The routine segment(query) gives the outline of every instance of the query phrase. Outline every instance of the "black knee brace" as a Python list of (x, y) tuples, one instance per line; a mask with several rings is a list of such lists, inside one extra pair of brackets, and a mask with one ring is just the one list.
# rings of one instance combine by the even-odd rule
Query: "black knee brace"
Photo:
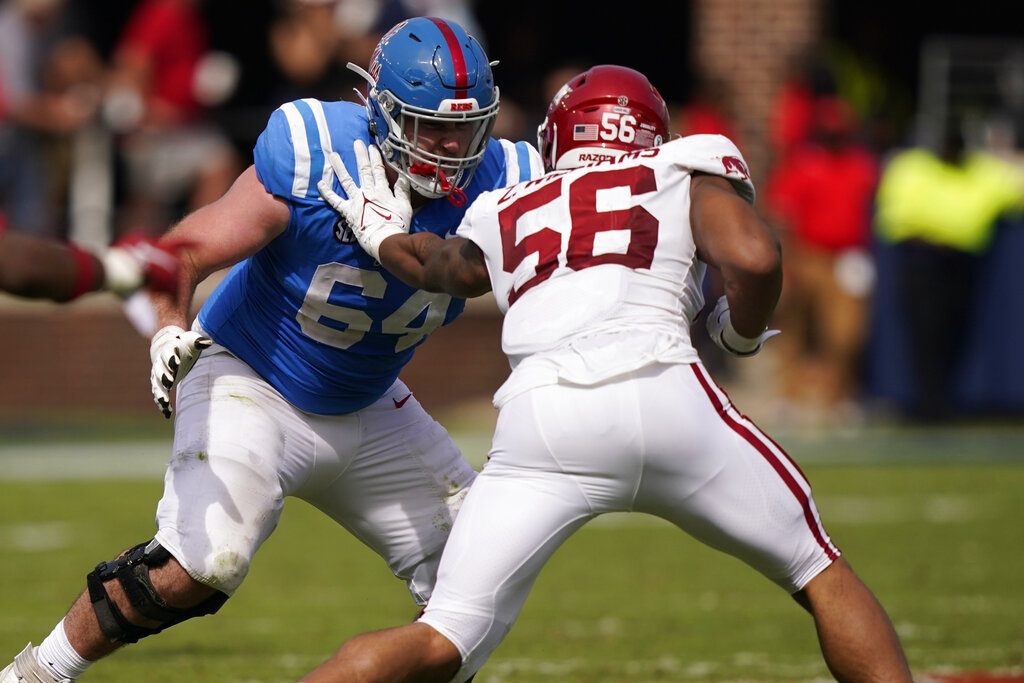
[[(134, 547), (113, 561), (100, 563), (87, 577), (89, 595), (102, 632), (113, 642), (134, 643), (142, 638), (159, 632), (168, 627), (190, 618), (215, 613), (228, 598), (226, 594), (219, 592), (195, 606), (188, 608), (176, 608), (169, 605), (158, 595), (149, 576), (150, 568), (163, 566), (171, 557), (169, 552), (154, 540)], [(162, 623), (159, 627), (152, 629), (136, 625), (127, 620), (117, 605), (108, 595), (104, 583), (114, 578), (118, 579), (130, 604), (144, 617)]]

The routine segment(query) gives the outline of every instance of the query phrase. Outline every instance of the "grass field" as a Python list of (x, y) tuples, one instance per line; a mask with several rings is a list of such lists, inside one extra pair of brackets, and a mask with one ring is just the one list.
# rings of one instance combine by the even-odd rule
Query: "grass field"
[[(833, 538), (890, 611), (920, 681), (942, 674), (982, 671), (1024, 680), (1024, 428), (919, 430), (897, 428), (821, 435), (775, 434), (811, 478), (820, 510)], [(636, 683), (652, 681), (830, 681), (819, 654), (810, 618), (774, 586), (734, 560), (708, 550), (658, 520), (641, 516), (610, 516), (588, 525), (558, 552), (541, 577), (512, 633), (477, 678), (475, 683)], [(296, 680), (356, 632), (411, 621), (416, 611), (400, 582), (390, 576), (380, 560), (301, 501), (290, 500), (281, 525), (258, 556), (242, 589), (218, 614), (183, 624), (115, 655), (86, 674), (82, 681), (164, 681), (271, 682)], [(30, 640), (39, 643), (84, 585), (84, 574), (128, 545), (151, 538), (166, 443), (142, 441), (108, 443), (91, 437), (68, 444), (20, 437), (0, 441), (0, 659), (8, 660)], [(483, 453), (489, 436), (485, 431), (457, 428), (452, 432), (466, 453)]]

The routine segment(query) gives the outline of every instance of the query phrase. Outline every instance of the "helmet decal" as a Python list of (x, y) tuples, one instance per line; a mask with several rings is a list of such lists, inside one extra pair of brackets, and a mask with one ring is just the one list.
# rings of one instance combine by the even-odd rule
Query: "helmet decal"
[(572, 139), (575, 141), (596, 141), (598, 138), (598, 124), (575, 124), (573, 130), (573, 134)]
[(381, 46), (385, 44), (400, 30), (408, 24), (408, 20), (401, 22), (393, 27), (386, 33), (382, 37), (378, 42), (371, 55), (369, 66), (369, 72), (374, 82), (378, 79), (379, 74), (381, 67), (380, 61), (381, 51)]
[(467, 97), (468, 75), (466, 69), (466, 60), (455, 34), (449, 25), (441, 19), (431, 18), (440, 31), (445, 40), (452, 59), (452, 65), (454, 69), (454, 81), (452, 85), (456, 88), (455, 99), (463, 99)]

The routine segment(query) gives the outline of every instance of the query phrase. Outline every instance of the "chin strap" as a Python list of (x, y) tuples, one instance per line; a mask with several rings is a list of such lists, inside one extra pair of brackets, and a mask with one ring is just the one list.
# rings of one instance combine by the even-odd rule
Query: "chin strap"
[(409, 166), (408, 172), (412, 174), (426, 176), (435, 176), (442, 192), (447, 193), (447, 198), (454, 206), (459, 207), (465, 205), (467, 198), (462, 188), (454, 187), (450, 181), (439, 167), (425, 163), (420, 163)]

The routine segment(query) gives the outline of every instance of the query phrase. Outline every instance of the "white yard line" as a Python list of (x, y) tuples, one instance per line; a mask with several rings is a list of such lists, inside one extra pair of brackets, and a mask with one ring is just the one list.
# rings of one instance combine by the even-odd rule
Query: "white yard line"
[(170, 454), (170, 440), (111, 443), (89, 443), (85, 444), (65, 443), (22, 444), (0, 447), (0, 481), (15, 481), (73, 479), (162, 479), (165, 466)]
[[(171, 453), (171, 439), (104, 443), (100, 442), (77, 443), (69, 442), (56, 442), (0, 445), (0, 481), (111, 479), (151, 479), (162, 480), (165, 467)], [(462, 434), (452, 433), (452, 437), (472, 465), (478, 469), (484, 463), (491, 434)]]

